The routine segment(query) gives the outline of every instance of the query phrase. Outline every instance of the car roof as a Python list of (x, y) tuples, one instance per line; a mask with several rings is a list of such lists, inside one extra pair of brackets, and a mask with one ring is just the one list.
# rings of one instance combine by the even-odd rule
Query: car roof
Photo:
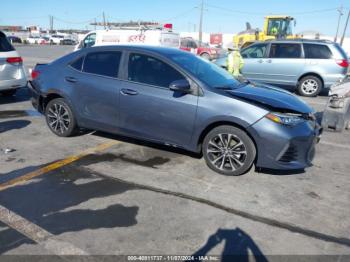
[(184, 51), (180, 49), (168, 47), (153, 46), (147, 45), (105, 45), (103, 46), (96, 46), (88, 48), (86, 48), (87, 51), (98, 50), (102, 51), (105, 50), (109, 50), (114, 49), (118, 50), (122, 49), (128, 51), (146, 51), (151, 52), (158, 53), (165, 56), (179, 54), (188, 54), (189, 52)]
[(267, 43), (265, 42), (274, 43), (301, 43), (326, 44), (333, 44), (335, 43), (329, 40), (317, 39), (270, 39), (272, 40), (260, 41), (255, 43)]

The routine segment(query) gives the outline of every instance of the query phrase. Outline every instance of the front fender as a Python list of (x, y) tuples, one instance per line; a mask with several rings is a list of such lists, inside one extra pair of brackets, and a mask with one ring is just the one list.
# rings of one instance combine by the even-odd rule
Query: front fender
[(223, 95), (211, 92), (205, 92), (205, 95), (199, 98), (198, 106), (195, 124), (191, 142), (187, 149), (198, 152), (198, 146), (203, 138), (203, 134), (205, 134), (211, 129), (219, 125), (231, 124), (232, 125), (237, 126), (245, 130), (268, 113), (266, 109), (258, 106), (235, 98), (231, 96), (223, 96)]

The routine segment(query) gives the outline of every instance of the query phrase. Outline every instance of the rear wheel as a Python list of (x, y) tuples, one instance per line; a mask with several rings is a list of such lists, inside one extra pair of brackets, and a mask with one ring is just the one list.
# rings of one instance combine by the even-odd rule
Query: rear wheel
[(219, 126), (208, 133), (204, 140), (202, 147), (203, 155), (209, 168), (218, 173), (230, 176), (237, 176), (246, 173), (251, 167), (256, 155), (256, 149), (254, 144), (250, 137), (245, 132), (238, 128), (231, 126)]
[(47, 121), (48, 126), (52, 132), (58, 136), (63, 137), (68, 137), (74, 135), (78, 129), (77, 125), (76, 120), (70, 107), (63, 98), (58, 98), (50, 101), (47, 105), (45, 109), (46, 123)]
[(311, 75), (303, 77), (299, 82), (298, 87), (298, 93), (303, 96), (309, 97), (313, 97), (318, 95), (321, 91), (323, 87), (322, 81), (318, 77)]
[(208, 60), (210, 60), (211, 57), (210, 56), (208, 53), (203, 53), (200, 55), (203, 59)]
[(14, 94), (18, 91), (15, 89), (12, 89), (10, 90), (1, 91), (0, 93), (4, 96), (11, 96), (16, 95)]

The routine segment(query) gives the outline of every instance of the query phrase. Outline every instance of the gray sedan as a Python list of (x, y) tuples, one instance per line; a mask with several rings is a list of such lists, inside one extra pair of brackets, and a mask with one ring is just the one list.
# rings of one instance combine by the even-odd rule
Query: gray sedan
[(32, 72), (32, 103), (37, 110), (45, 115), (48, 126), (54, 134), (64, 137), (73, 135), (80, 128), (84, 128), (109, 132), (181, 148), (197, 153), (202, 153), (209, 167), (220, 174), (229, 175), (240, 175), (246, 173), (253, 165), (275, 169), (301, 169), (310, 165), (314, 156), (315, 148), (321, 130), (316, 123), (312, 108), (295, 96), (283, 90), (262, 85), (252, 85), (248, 82), (239, 82), (224, 70), (190, 53), (172, 48), (167, 48), (144, 46), (103, 46), (82, 49), (59, 59), (47, 65), (37, 65)]

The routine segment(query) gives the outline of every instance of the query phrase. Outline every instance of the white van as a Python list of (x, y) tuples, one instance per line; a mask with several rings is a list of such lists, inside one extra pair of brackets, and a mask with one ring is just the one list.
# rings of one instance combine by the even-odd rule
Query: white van
[(133, 29), (129, 30), (120, 29), (116, 30), (100, 30), (92, 31), (85, 35), (78, 45), (76, 45), (75, 50), (95, 46), (107, 45), (130, 44), (141, 44), (157, 46), (171, 47), (176, 48), (180, 48), (180, 35), (177, 33), (167, 31), (159, 30), (145, 30)]

